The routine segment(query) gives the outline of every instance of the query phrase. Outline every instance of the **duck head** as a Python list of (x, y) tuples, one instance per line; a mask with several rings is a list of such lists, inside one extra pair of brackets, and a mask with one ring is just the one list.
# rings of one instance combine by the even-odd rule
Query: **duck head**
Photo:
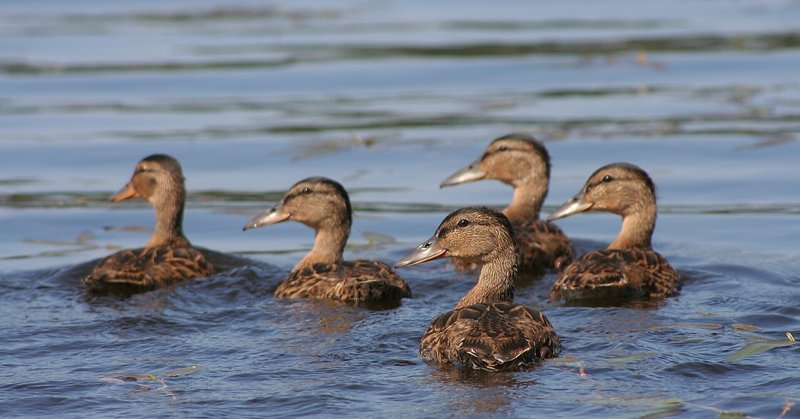
[(460, 169), (448, 177), (439, 186), (444, 187), (486, 179), (495, 179), (513, 186), (518, 186), (523, 183), (538, 178), (547, 185), (550, 173), (549, 154), (542, 144), (531, 135), (524, 133), (512, 133), (494, 140), (486, 148), (480, 158)]
[(185, 197), (184, 179), (181, 167), (178, 161), (169, 155), (159, 154), (154, 154), (143, 159), (138, 163), (130, 180), (119, 192), (110, 197), (110, 201), (118, 202), (137, 197), (144, 198), (155, 206), (178, 196), (182, 202)]
[(513, 232), (510, 222), (501, 212), (485, 207), (466, 207), (453, 212), (443, 220), (432, 237), (420, 244), (416, 249), (396, 263), (395, 267), (410, 266), (423, 263), (444, 257), (448, 257), (473, 261), (483, 264), (495, 259), (501, 251), (506, 253), (509, 247), (515, 256), (516, 250)]
[(653, 181), (645, 171), (634, 165), (627, 163), (613, 163), (600, 168), (592, 174), (578, 193), (567, 201), (549, 216), (547, 220), (554, 220), (589, 211), (604, 211), (614, 213), (624, 217), (649, 208), (655, 208), (655, 187)]
[(325, 227), (346, 226), (348, 230), (352, 222), (352, 210), (348, 194), (339, 182), (323, 177), (311, 177), (298, 182), (289, 189), (278, 204), (249, 221), (243, 228), (245, 230), (262, 227), (286, 221), (296, 221), (304, 224), (314, 229)]

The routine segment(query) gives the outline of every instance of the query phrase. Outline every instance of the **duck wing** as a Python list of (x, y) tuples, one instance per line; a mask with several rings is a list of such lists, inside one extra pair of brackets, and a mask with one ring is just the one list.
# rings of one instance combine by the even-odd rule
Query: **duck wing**
[(189, 279), (205, 277), (214, 273), (214, 267), (199, 250), (189, 247), (179, 248), (143, 248), (123, 250), (107, 257), (95, 266), (92, 271), (83, 281), (89, 289), (95, 292), (128, 293), (140, 292), (166, 286)]
[(560, 278), (554, 283), (553, 292), (561, 295), (566, 299), (629, 297), (645, 297), (658, 298), (676, 294), (680, 286), (680, 279), (676, 270), (658, 253), (650, 249), (606, 249), (587, 253), (565, 269)]
[(411, 292), (408, 284), (383, 262), (365, 260), (348, 261), (338, 264), (315, 264), (310, 267), (291, 272), (287, 278), (279, 284), (275, 292), (275, 297), (302, 298), (317, 298), (339, 300), (358, 304), (365, 303), (398, 302), (403, 298), (411, 298)]
[(459, 364), (472, 368), (490, 371), (515, 369), (528, 366), (539, 360), (556, 356), (561, 347), (560, 341), (548, 319), (540, 312), (527, 306), (510, 303), (495, 303), (493, 304), (475, 304), (443, 314), (432, 321), (420, 344), (420, 355), (424, 359), (446, 364)]
[(557, 225), (543, 220), (535, 219), (523, 219), (512, 222), (517, 241), (520, 257), (520, 269), (540, 271), (542, 272), (546, 269), (554, 269), (559, 270), (570, 264), (574, 257), (574, 250), (570, 240)]

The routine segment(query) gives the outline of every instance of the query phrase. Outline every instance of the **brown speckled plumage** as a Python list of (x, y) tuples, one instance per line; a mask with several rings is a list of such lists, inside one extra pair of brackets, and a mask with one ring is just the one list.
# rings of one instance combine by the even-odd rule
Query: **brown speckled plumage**
[(661, 255), (651, 249), (605, 249), (589, 252), (566, 268), (553, 287), (554, 292), (567, 300), (574, 300), (594, 298), (661, 298), (677, 294), (679, 287), (679, 275)]
[(125, 188), (111, 198), (115, 202), (136, 197), (147, 199), (154, 207), (156, 212), (156, 225), (153, 235), (143, 248), (122, 250), (105, 258), (94, 267), (92, 271), (83, 281), (89, 289), (95, 292), (106, 292), (126, 294), (150, 290), (194, 278), (206, 277), (214, 272), (214, 268), (201, 252), (191, 246), (183, 233), (182, 224), (185, 196), (184, 182), (180, 165), (174, 158), (164, 155), (152, 155), (139, 162), (131, 179)]
[(464, 297), (453, 310), (436, 317), (430, 324), (420, 343), (420, 357), (444, 365), (454, 365), (489, 371), (514, 370), (531, 366), (540, 360), (557, 356), (561, 348), (561, 343), (550, 321), (540, 312), (530, 307), (513, 303), (513, 293), (519, 257), (516, 248), (512, 228), (507, 218), (499, 212), (483, 207), (469, 207), (451, 213), (440, 225), (433, 237), (399, 262), (398, 267), (421, 263), (441, 257), (464, 258), (478, 261), (482, 266), (478, 282)]
[(420, 356), (425, 360), (445, 364), (459, 364), (469, 368), (493, 371), (521, 369), (533, 365), (539, 360), (555, 357), (561, 349), (561, 343), (548, 319), (540, 312), (530, 307), (512, 303), (493, 303), (491, 304), (475, 304), (442, 314), (431, 322), (420, 343)]
[(180, 282), (189, 279), (208, 276), (214, 273), (214, 267), (199, 250), (189, 247), (158, 247), (156, 248), (147, 248), (129, 249), (118, 252), (106, 258), (97, 265), (89, 276), (84, 279), (84, 283), (91, 289), (97, 291), (106, 291), (123, 293), (150, 290)]
[(654, 185), (647, 173), (635, 166), (623, 163), (615, 163), (600, 168), (591, 176), (579, 193), (550, 216), (559, 218), (586, 211), (607, 211), (623, 216), (622, 228), (618, 236), (606, 249), (587, 253), (567, 267), (553, 285), (552, 291), (555, 296), (568, 300), (604, 298), (661, 298), (677, 294), (680, 288), (680, 276), (665, 258), (652, 249), (651, 239), (656, 219), (656, 202)]
[(511, 221), (517, 240), (521, 263), (521, 270), (533, 273), (544, 273), (545, 267), (557, 270), (561, 270), (572, 262), (574, 255), (573, 247), (570, 241), (560, 228), (553, 223), (538, 219), (526, 218)]
[(290, 188), (277, 206), (258, 216), (245, 225), (245, 229), (259, 227), (289, 220), (298, 221), (314, 229), (316, 233), (315, 246), (293, 269), (289, 276), (280, 283), (275, 292), (276, 297), (333, 299), (363, 305), (389, 306), (398, 304), (402, 298), (411, 297), (411, 292), (406, 282), (384, 263), (366, 260), (347, 261), (343, 260), (343, 253), (350, 231), (352, 220), (352, 211), (347, 191), (338, 183), (327, 178), (313, 177), (301, 181)]
[(365, 303), (379, 301), (398, 301), (404, 297), (409, 297), (411, 293), (409, 288), (405, 281), (394, 273), (389, 266), (381, 262), (368, 260), (354, 260), (333, 264), (319, 263), (292, 271), (286, 279), (280, 283), (275, 292), (275, 297), (298, 298), (318, 298), (338, 300), (354, 303)]
[[(495, 179), (514, 187), (514, 196), (511, 202), (503, 211), (513, 225), (517, 240), (520, 257), (519, 271), (531, 274), (542, 274), (547, 269), (560, 270), (573, 260), (574, 252), (571, 242), (559, 227), (552, 223), (539, 219), (539, 213), (548, 192), (550, 169), (549, 155), (544, 145), (530, 135), (523, 133), (514, 133), (496, 139), (489, 144), (480, 158), (452, 175), (442, 182), (442, 187), (486, 179)], [(459, 270), (472, 270), (480, 266), (474, 260), (453, 260), (454, 266)]]

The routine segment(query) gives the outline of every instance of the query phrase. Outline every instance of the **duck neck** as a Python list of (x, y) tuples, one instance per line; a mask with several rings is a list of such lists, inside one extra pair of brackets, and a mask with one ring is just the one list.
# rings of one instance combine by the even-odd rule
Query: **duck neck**
[(474, 304), (480, 303), (487, 304), (501, 302), (512, 302), (514, 295), (514, 284), (517, 274), (518, 258), (516, 249), (512, 247), (504, 249), (489, 262), (482, 267), (477, 284), (466, 294), (456, 307), (458, 309)]
[(643, 248), (648, 249), (652, 247), (651, 242), (652, 235), (655, 227), (656, 217), (655, 205), (645, 207), (638, 211), (623, 216), (622, 225), (620, 232), (616, 238), (608, 246), (609, 249), (622, 249)]
[(185, 193), (182, 189), (171, 194), (166, 194), (152, 203), (155, 208), (156, 216), (156, 224), (154, 232), (144, 247), (171, 247), (190, 246), (189, 242), (184, 235), (182, 227), (185, 197)]
[(319, 263), (330, 264), (335, 264), (343, 262), (343, 253), (350, 231), (350, 225), (346, 223), (322, 226), (316, 229), (315, 242), (313, 247), (305, 257), (295, 266), (293, 270), (299, 270)]
[(502, 212), (512, 221), (524, 219), (528, 220), (533, 219), (538, 219), (541, 208), (548, 191), (547, 184), (533, 177), (530, 177), (514, 185), (514, 195), (512, 201)]

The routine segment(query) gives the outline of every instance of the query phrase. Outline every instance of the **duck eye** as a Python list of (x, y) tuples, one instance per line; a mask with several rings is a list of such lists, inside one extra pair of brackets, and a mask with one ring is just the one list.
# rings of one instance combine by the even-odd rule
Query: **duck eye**
[(300, 193), (303, 194), (307, 194), (311, 192), (311, 191), (308, 187), (304, 187), (301, 191)]
[(470, 223), (469, 221), (465, 219), (461, 219), (458, 223), (458, 226), (461, 227), (465, 227), (469, 225)]
[(498, 149), (498, 151), (506, 151), (508, 149), (507, 145), (501, 145)]
[(602, 182), (607, 183), (612, 181), (613, 179), (610, 175), (606, 175), (602, 178)]

